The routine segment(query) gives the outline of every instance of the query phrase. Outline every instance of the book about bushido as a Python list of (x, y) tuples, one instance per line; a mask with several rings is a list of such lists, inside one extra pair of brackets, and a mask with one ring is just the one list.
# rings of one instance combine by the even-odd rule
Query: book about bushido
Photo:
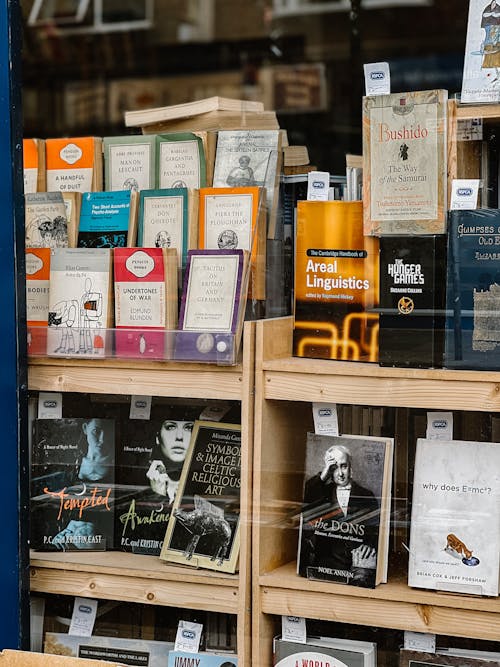
[(376, 238), (363, 236), (362, 203), (337, 201), (319, 202), (303, 201), (298, 203), (297, 216), (295, 291), (294, 356), (376, 362), (378, 358), (378, 313), (374, 311), (378, 304), (379, 258), (379, 242)]

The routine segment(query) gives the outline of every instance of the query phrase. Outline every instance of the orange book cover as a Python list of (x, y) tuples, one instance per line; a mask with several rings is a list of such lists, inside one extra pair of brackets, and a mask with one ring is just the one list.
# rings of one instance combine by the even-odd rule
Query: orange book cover
[(260, 187), (250, 187), (218, 188), (201, 188), (199, 192), (199, 248), (208, 250), (219, 249), (242, 249), (251, 252), (251, 269), (249, 295), (255, 299), (265, 299), (266, 245), (266, 207), (264, 189)]
[[(46, 139), (46, 146), (47, 191), (69, 191), (90, 192), (102, 189), (102, 162), (98, 158), (99, 153), (102, 149), (102, 143), (100, 139), (93, 137), (81, 137), (79, 138), (62, 138)], [(101, 172), (100, 180), (99, 184), (99, 171)]]
[(379, 242), (377, 238), (363, 236), (363, 219), (362, 202), (329, 201), (325, 202), (303, 201), (297, 204), (297, 222), (295, 286), (294, 356), (376, 362), (378, 358), (378, 315), (375, 311), (379, 301)]
[(45, 190), (45, 144), (44, 140), (31, 138), (25, 138), (23, 141), (23, 158), (24, 190), (25, 193), (33, 193), (40, 192)]
[(25, 255), (26, 263), (26, 302), (28, 337), (28, 354), (37, 355), (46, 353), (46, 345), (48, 318), (49, 294), (50, 262), (50, 248), (28, 248)]

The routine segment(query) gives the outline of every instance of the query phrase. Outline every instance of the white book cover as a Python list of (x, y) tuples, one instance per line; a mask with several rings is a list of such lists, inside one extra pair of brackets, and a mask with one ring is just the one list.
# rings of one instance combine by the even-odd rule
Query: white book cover
[(500, 101), (500, 4), (493, 0), (487, 3), (483, 0), (470, 0), (461, 98), (462, 103), (495, 103)]
[(500, 444), (487, 442), (417, 440), (413, 492), (408, 585), (417, 587), (492, 596), (498, 596), (500, 543), (499, 526)]

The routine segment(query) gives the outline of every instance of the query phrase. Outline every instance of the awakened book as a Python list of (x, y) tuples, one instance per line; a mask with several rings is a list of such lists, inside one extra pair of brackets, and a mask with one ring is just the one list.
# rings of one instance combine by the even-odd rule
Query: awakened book
[(206, 164), (204, 148), (202, 139), (195, 134), (187, 132), (177, 132), (179, 133), (162, 134), (156, 135), (156, 157), (157, 187), (162, 189), (177, 188), (198, 189), (207, 185), (206, 173)]
[(370, 436), (332, 436), (307, 433), (303, 504), (300, 520), (297, 571), (301, 576), (343, 584), (371, 588), (387, 580), (388, 550), (393, 450), (393, 439)]
[(364, 233), (368, 235), (441, 234), (446, 232), (447, 162), (447, 90), (432, 90), (363, 97), (363, 199)]
[(376, 667), (377, 647), (375, 643), (370, 642), (322, 637), (308, 636), (305, 644), (289, 641), (276, 636), (273, 640), (273, 666), (278, 667), (314, 667), (371, 667)]
[(498, 67), (500, 67), (500, 36), (498, 28), (500, 17), (500, 9), (495, 0), (469, 0), (469, 7), (462, 86), (460, 100), (464, 103), (498, 103), (500, 99), (500, 81), (498, 77)]
[(167, 561), (224, 572), (235, 572), (237, 568), (240, 542), (241, 436), (241, 426), (221, 422), (195, 421), (190, 444), (168, 526), (160, 558)]
[(455, 369), (471, 369), (500, 370), (500, 210), (496, 209), (449, 211), (446, 317), (445, 367)]
[(134, 247), (136, 239), (137, 225), (137, 215), (138, 193), (133, 190), (124, 190), (93, 193), (84, 193), (82, 198), (77, 246), (81, 248), (101, 248)]
[(68, 223), (64, 201), (61, 192), (39, 192), (25, 195), (25, 244), (27, 248), (59, 248), (68, 247)]
[(420, 588), (490, 596), (497, 596), (499, 592), (500, 538), (498, 528), (499, 520), (500, 464), (500, 443), (482, 442), (429, 440), (418, 438), (414, 471), (408, 578), (408, 585)]
[(46, 140), (46, 181), (47, 191), (67, 191), (92, 192), (102, 190), (103, 175), (102, 170), (102, 139), (95, 137), (80, 137), (76, 138), (55, 138)]
[(378, 314), (377, 309), (379, 298), (379, 239), (363, 235), (362, 202), (320, 201), (299, 201), (297, 208), (297, 221), (294, 300), (295, 310), (293, 346), (293, 356), (343, 360), (376, 362), (378, 358)]
[(155, 175), (156, 153), (155, 136), (136, 136), (104, 137), (103, 142), (105, 173), (105, 189), (109, 191), (122, 190), (141, 190), (155, 188), (157, 180)]

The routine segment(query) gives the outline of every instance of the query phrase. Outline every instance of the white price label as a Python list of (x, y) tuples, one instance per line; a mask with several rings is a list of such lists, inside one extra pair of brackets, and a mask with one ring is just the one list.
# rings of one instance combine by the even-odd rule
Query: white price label
[(97, 600), (79, 597), (75, 597), (75, 599), (70, 627), (69, 626), (68, 634), (77, 636), (86, 637), (92, 636), (93, 629), (96, 617), (98, 604)]
[(442, 440), (448, 441), (453, 439), (453, 412), (427, 412), (427, 424), (426, 437), (427, 439)]
[(150, 420), (152, 397), (150, 396), (132, 395), (131, 398), (130, 408), (130, 412), (129, 419)]
[(365, 87), (367, 96), (390, 94), (391, 90), (390, 79), (390, 71), (388, 62), (365, 63), (364, 65)]
[(282, 639), (288, 641), (305, 644), (307, 640), (306, 623), (305, 618), (293, 616), (288, 616), (282, 615)]
[(404, 647), (406, 650), (421, 651), (423, 652), (434, 653), (436, 648), (436, 635), (433, 634), (405, 631), (404, 634)]
[(62, 419), (62, 393), (46, 392), (40, 392), (38, 400), (38, 419)]
[(451, 189), (450, 210), (475, 210), (477, 207), (480, 179), (453, 179)]
[(312, 171), (308, 173), (307, 201), (328, 201), (329, 192), (330, 176), (329, 172)]
[(337, 408), (336, 404), (332, 403), (325, 403), (313, 402), (312, 406), (315, 431), (316, 434), (323, 435), (331, 435), (338, 436), (339, 434)]
[(178, 626), (175, 642), (174, 651), (183, 651), (193, 653), (198, 653), (203, 626), (202, 624), (180, 620)]

